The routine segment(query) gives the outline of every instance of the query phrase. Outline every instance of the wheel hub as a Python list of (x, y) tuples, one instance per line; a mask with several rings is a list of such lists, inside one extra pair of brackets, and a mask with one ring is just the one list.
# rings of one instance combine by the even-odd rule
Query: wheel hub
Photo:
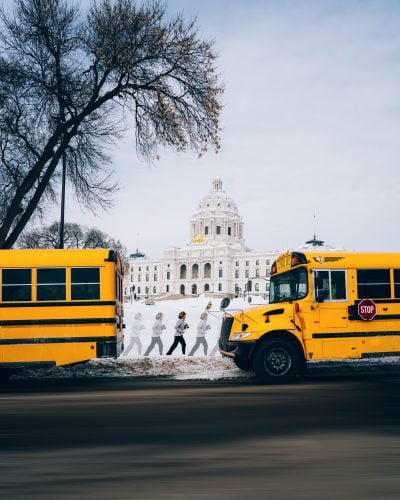
[(267, 371), (273, 375), (278, 376), (284, 375), (291, 367), (291, 358), (287, 351), (281, 348), (275, 348), (270, 351), (266, 357), (265, 362), (265, 367)]

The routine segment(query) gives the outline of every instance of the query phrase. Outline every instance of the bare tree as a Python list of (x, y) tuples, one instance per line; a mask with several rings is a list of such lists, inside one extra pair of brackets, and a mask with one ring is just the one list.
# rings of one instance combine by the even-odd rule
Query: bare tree
[(215, 70), (214, 42), (202, 40), (196, 31), (195, 22), (185, 22), (181, 15), (172, 19), (166, 14), (164, 5), (156, 0), (139, 5), (135, 0), (110, 0), (94, 1), (85, 18), (69, 0), (17, 0), (12, 14), (1, 12), (3, 23), (0, 42), (0, 248), (11, 248), (33, 215), (40, 215), (48, 203), (54, 201), (60, 174), (56, 169), (64, 153), (67, 164), (67, 174), (78, 200), (93, 209), (107, 206), (116, 187), (111, 178), (109, 148), (124, 129), (130, 126), (134, 129), (138, 156), (149, 159), (158, 157), (158, 146), (203, 152), (210, 146), (219, 149), (220, 88)]
[[(116, 240), (105, 233), (96, 228), (90, 228), (74, 223), (65, 223), (65, 248), (79, 248), (83, 249), (94, 248), (111, 248), (119, 251), (125, 259), (127, 252), (126, 247), (122, 244), (120, 240)], [(59, 232), (59, 223), (55, 222), (48, 226), (38, 229), (23, 232), (18, 240), (18, 247), (25, 249), (46, 248), (53, 249), (58, 248), (59, 240), (58, 236)]]

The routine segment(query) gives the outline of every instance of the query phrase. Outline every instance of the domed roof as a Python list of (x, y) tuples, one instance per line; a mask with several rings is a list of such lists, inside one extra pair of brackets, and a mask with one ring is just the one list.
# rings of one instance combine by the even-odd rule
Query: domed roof
[(195, 215), (199, 215), (203, 213), (216, 212), (221, 212), (225, 215), (235, 216), (238, 217), (239, 215), (238, 210), (236, 204), (232, 198), (225, 193), (222, 189), (222, 180), (218, 176), (213, 179), (213, 190), (201, 200), (196, 209)]

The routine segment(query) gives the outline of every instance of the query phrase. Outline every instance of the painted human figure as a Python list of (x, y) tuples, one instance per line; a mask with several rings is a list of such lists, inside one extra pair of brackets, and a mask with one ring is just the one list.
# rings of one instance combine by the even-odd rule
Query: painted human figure
[(155, 321), (152, 327), (152, 338), (151, 342), (144, 355), (144, 356), (148, 356), (155, 346), (158, 345), (159, 350), (159, 354), (162, 355), (163, 349), (163, 344), (161, 338), (160, 338), (162, 331), (166, 329), (166, 325), (162, 322), (163, 318), (163, 314), (160, 312), (155, 315)]
[(134, 321), (131, 328), (131, 337), (129, 343), (127, 347), (124, 351), (124, 356), (128, 356), (128, 355), (135, 345), (137, 346), (138, 354), (141, 355), (142, 353), (142, 344), (140, 336), (145, 327), (142, 323), (142, 315), (139, 311), (134, 317)]
[(205, 337), (207, 331), (211, 328), (207, 321), (209, 315), (205, 312), (200, 315), (200, 321), (197, 327), (196, 342), (189, 354), (189, 356), (193, 356), (197, 350), (202, 344), (204, 351), (204, 355), (207, 355), (208, 345), (207, 341)]
[(171, 355), (173, 351), (174, 351), (178, 344), (181, 344), (182, 348), (182, 353), (185, 354), (186, 348), (186, 343), (183, 337), (185, 330), (190, 327), (185, 321), (186, 317), (186, 313), (183, 311), (178, 314), (178, 320), (175, 326), (174, 341), (167, 353), (167, 355)]

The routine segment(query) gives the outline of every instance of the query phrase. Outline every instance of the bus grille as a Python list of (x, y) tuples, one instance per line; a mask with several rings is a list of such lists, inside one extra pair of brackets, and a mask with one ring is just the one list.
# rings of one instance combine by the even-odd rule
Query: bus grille
[(227, 349), (227, 341), (228, 341), (232, 326), (234, 319), (233, 317), (226, 317), (222, 323), (220, 335), (219, 344), (220, 349), (225, 350)]

